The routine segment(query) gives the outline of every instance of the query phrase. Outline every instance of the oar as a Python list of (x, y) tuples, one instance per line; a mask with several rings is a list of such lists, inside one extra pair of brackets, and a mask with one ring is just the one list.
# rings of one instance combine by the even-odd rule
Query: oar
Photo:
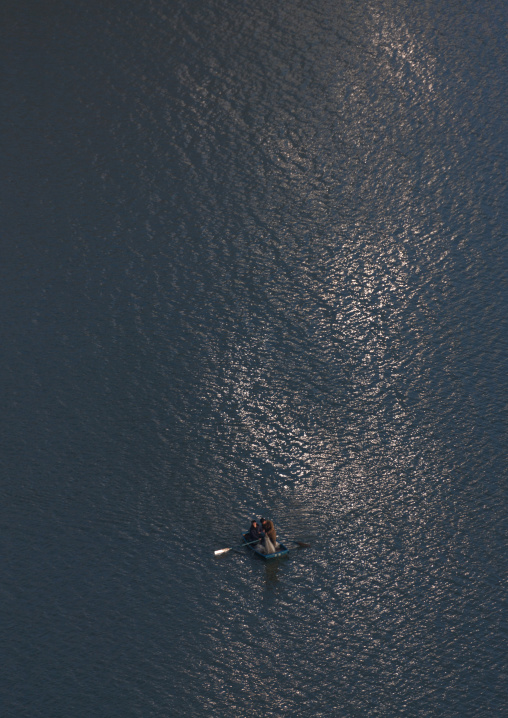
[(310, 544), (299, 541), (293, 540), (289, 540), (290, 542), (296, 544), (298, 547), (303, 548), (307, 548), (312, 546)]
[(214, 553), (216, 556), (224, 554), (228, 552), (242, 547), (253, 543), (258, 543), (258, 540), (256, 540), (249, 542), (245, 542), (241, 545), (235, 546), (237, 547), (232, 547), (221, 549), (214, 551)]

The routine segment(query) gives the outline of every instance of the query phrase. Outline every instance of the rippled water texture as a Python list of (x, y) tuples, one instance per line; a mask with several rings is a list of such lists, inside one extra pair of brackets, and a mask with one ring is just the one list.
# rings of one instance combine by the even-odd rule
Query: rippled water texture
[[(506, 411), (506, 6), (499, 0), (245, 2), (241, 0), (38, 3), (8, 0), (2, 9), (4, 166), (1, 275), (2, 311), (2, 573), (3, 717), (221, 716), (318, 717), (402, 716), (477, 717), (506, 715)], [(234, 545), (254, 515), (273, 517), (281, 540), (299, 539), (312, 544), (271, 565), (236, 552), (214, 559), (213, 550)]]

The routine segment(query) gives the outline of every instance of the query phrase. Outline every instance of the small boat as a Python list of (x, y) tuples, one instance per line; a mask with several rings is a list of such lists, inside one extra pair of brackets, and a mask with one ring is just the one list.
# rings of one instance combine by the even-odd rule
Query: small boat
[(288, 554), (289, 553), (289, 549), (281, 543), (279, 543), (280, 549), (274, 553), (268, 554), (264, 554), (257, 550), (255, 544), (248, 544), (248, 532), (242, 535), (242, 543), (250, 550), (256, 555), (265, 560), (277, 559)]

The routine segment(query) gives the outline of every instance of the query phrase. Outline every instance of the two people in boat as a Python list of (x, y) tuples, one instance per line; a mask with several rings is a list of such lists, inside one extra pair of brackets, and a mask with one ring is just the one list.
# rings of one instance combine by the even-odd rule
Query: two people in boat
[(247, 538), (248, 541), (257, 541), (257, 544), (252, 544), (255, 549), (260, 552), (266, 554), (275, 553), (280, 547), (277, 541), (275, 528), (272, 521), (261, 518), (259, 523), (255, 520), (251, 521), (251, 526)]

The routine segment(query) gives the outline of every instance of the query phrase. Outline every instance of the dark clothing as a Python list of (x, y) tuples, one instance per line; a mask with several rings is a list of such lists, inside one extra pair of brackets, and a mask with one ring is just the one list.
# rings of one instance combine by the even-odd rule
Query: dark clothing
[(247, 536), (247, 540), (248, 542), (253, 541), (259, 541), (264, 535), (264, 533), (262, 529), (256, 524), (257, 525), (252, 525)]

